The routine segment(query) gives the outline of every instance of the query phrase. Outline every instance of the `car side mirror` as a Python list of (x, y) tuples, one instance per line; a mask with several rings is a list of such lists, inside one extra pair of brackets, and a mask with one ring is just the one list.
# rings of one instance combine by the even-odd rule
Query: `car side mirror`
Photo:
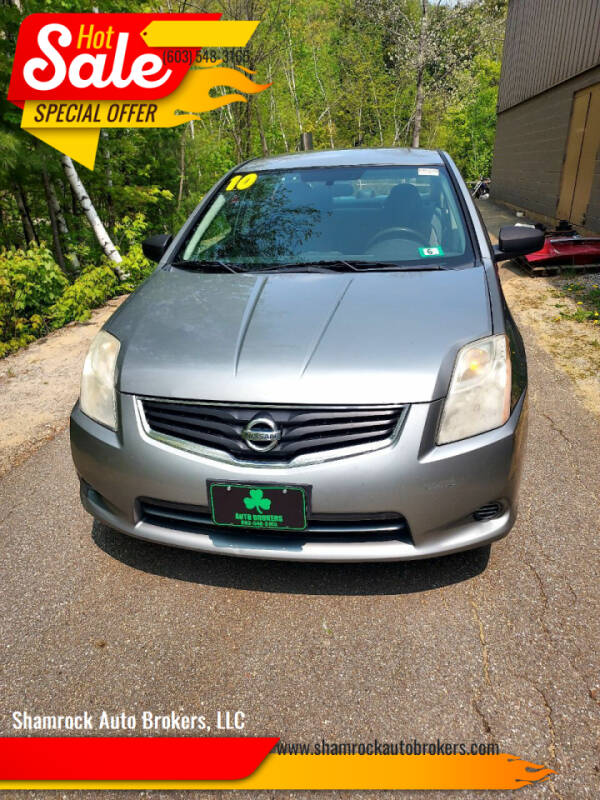
[(500, 229), (499, 236), (499, 244), (494, 247), (494, 261), (508, 260), (513, 258), (535, 252), (543, 248), (545, 239), (543, 231), (533, 227), (527, 226), (513, 225), (515, 226), (505, 226)]
[(158, 234), (149, 237), (144, 240), (142, 244), (142, 249), (145, 256), (150, 260), (156, 262), (160, 261), (170, 245), (173, 239), (172, 234)]

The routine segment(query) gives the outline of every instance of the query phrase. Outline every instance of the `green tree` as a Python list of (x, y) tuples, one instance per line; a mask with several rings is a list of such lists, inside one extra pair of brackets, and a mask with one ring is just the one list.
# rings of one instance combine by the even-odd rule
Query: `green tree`
[(466, 179), (475, 180), (481, 176), (490, 176), (491, 170), (496, 122), (496, 110), (500, 64), (483, 56), (476, 56), (471, 71), (463, 73), (460, 85), (462, 91), (456, 93), (454, 100), (447, 108), (440, 127), (438, 139), (440, 146), (451, 152)]

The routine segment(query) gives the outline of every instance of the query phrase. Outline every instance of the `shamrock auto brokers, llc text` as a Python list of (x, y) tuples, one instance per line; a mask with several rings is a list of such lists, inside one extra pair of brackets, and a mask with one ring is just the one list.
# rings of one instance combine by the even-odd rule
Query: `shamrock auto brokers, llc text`
[(129, 714), (125, 712), (111, 714), (105, 711), (95, 714), (86, 711), (71, 715), (54, 715), (32, 714), (24, 710), (11, 712), (12, 729), (17, 731), (46, 730), (157, 730), (165, 731), (192, 730), (209, 732), (213, 730), (243, 730), (246, 725), (246, 714), (239, 710), (219, 710), (210, 715), (187, 714), (171, 711), (159, 714), (149, 711)]

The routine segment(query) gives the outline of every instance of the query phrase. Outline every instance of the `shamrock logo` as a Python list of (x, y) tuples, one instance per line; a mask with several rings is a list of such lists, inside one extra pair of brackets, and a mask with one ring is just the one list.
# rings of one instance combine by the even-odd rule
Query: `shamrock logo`
[(250, 497), (244, 497), (243, 502), (248, 510), (256, 509), (259, 513), (263, 514), (263, 509), (267, 511), (271, 508), (271, 500), (263, 497), (263, 491), (260, 489), (251, 489), (249, 493)]

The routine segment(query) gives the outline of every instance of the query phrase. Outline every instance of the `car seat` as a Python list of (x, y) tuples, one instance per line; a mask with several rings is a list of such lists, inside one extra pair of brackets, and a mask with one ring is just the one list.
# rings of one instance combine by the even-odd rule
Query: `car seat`
[(396, 227), (406, 227), (414, 230), (421, 234), (425, 242), (429, 243), (431, 235), (431, 218), (425, 207), (418, 190), (413, 184), (401, 183), (393, 187), (385, 201), (383, 210), (384, 220), (380, 229)]

